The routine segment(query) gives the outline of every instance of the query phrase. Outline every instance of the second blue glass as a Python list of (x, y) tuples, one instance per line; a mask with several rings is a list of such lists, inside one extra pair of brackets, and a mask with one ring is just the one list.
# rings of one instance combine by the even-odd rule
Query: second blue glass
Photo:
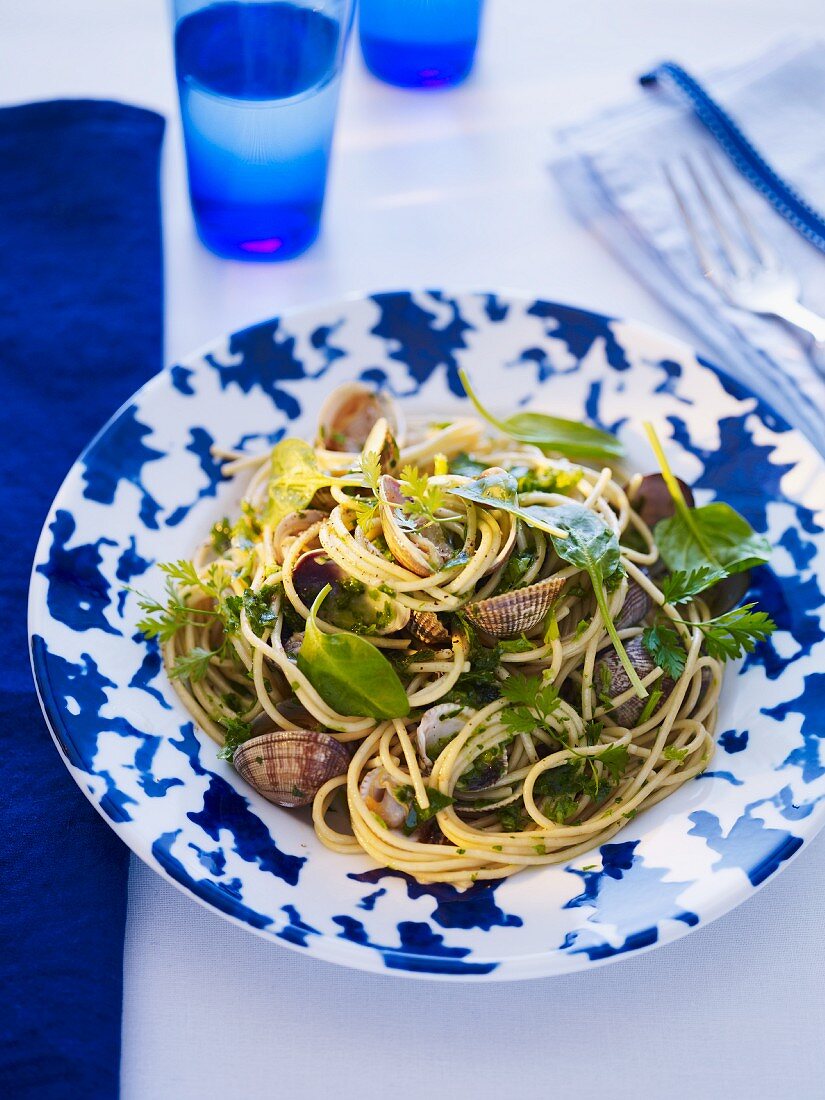
[(175, 59), (192, 207), (199, 235), (208, 248), (222, 256), (242, 259), (283, 260), (301, 253), (317, 237), (324, 198), (343, 58), (351, 20), (352, 0), (243, 0), (239, 1), (175, 0)]
[(366, 65), (375, 76), (393, 85), (404, 87), (443, 87), (457, 84), (468, 75), (473, 65), (478, 39), (483, 4), (483, 0), (359, 0), (359, 28), (361, 49)]

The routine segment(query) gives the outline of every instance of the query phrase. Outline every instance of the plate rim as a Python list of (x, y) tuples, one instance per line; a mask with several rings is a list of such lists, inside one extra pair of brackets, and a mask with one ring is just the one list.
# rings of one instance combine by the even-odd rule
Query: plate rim
[[(518, 303), (539, 302), (550, 307), (570, 310), (614, 324), (618, 324), (662, 343), (716, 374), (726, 389), (739, 397), (755, 399), (760, 406), (753, 413), (767, 412), (784, 433), (790, 433), (825, 471), (825, 460), (802, 431), (789, 423), (772, 405), (713, 361), (696, 351), (688, 341), (648, 323), (603, 312), (520, 289), (453, 286), (427, 287), (417, 285), (370, 291), (354, 291), (293, 306), (230, 332), (216, 335), (182, 357), (168, 361), (115, 409), (71, 462), (47, 510), (33, 555), (27, 592), (27, 642), (35, 692), (52, 741), (71, 778), (104, 821), (136, 857), (178, 891), (218, 917), (277, 946), (351, 969), (420, 981), (471, 982), (503, 982), (563, 976), (613, 964), (664, 947), (713, 922), (747, 902), (795, 860), (825, 826), (825, 800), (815, 802), (809, 815), (793, 823), (801, 845), (755, 886), (752, 881), (709, 900), (696, 925), (671, 920), (666, 930), (659, 926), (656, 941), (593, 959), (585, 952), (566, 955), (567, 963), (562, 970), (552, 963), (559, 955), (558, 947), (539, 952), (494, 958), (474, 953), (467, 963), (496, 966), (488, 973), (453, 973), (420, 971), (387, 967), (384, 951), (323, 932), (312, 935), (302, 946), (281, 935), (291, 925), (288, 917), (275, 916), (266, 927), (258, 927), (224, 910), (171, 875), (155, 858), (141, 831), (108, 816), (78, 768), (66, 756), (58, 730), (65, 722), (62, 713), (47, 701), (34, 652), (35, 620), (38, 614), (49, 620), (48, 608), (37, 606), (34, 590), (35, 576), (44, 546), (50, 539), (50, 525), (85, 456), (120, 417), (144, 395), (170, 382), (174, 367), (192, 368), (223, 343), (254, 328), (348, 304), (368, 301), (378, 295), (435, 293), (453, 298), (494, 296)], [(408, 953), (410, 958), (437, 963), (440, 956)], [(505, 974), (498, 971), (502, 962), (508, 966)], [(404, 948), (389, 949), (403, 956)]]

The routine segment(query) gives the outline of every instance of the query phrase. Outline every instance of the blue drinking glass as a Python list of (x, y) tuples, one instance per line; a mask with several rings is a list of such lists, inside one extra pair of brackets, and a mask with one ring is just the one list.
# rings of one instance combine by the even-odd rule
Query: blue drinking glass
[(359, 29), (361, 49), (366, 65), (375, 76), (388, 83), (402, 87), (442, 87), (458, 84), (468, 75), (473, 65), (478, 39), (483, 4), (483, 0), (359, 0)]
[(175, 59), (192, 207), (199, 236), (205, 245), (220, 256), (248, 260), (286, 260), (302, 252), (315, 240), (319, 229), (337, 106), (341, 71), (352, 18), (353, 0), (173, 0)]

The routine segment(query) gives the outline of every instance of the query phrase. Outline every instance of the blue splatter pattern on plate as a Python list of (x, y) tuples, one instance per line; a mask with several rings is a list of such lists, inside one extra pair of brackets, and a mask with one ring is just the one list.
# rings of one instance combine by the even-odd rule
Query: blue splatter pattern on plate
[[(367, 970), (451, 980), (499, 980), (567, 972), (615, 960), (680, 936), (740, 903), (790, 859), (825, 822), (825, 766), (822, 749), (825, 702), (825, 473), (813, 449), (766, 406), (679, 343), (648, 329), (566, 306), (506, 294), (385, 293), (303, 311), (248, 328), (149, 382), (104, 428), (69, 473), (45, 524), (32, 573), (30, 623), (33, 668), (44, 711), (71, 774), (115, 830), (143, 860), (199, 901), (247, 928), (299, 951)], [(187, 556), (217, 518), (234, 510), (244, 486), (224, 479), (209, 450), (213, 442), (259, 453), (287, 433), (312, 438), (318, 406), (331, 387), (356, 378), (387, 388), (412, 412), (467, 413), (457, 370), (467, 367), (490, 406), (543, 408), (617, 430), (628, 448), (630, 470), (654, 468), (638, 422), (655, 421), (680, 475), (693, 485), (699, 503), (720, 497), (739, 509), (777, 547), (770, 567), (754, 574), (753, 594), (780, 625), (776, 635), (728, 673), (721, 699), (718, 748), (707, 772), (635, 819), (610, 843), (565, 865), (531, 870), (492, 887), (421, 886), (405, 876), (328, 852), (316, 840), (307, 815), (274, 808), (248, 789), (191, 723), (163, 676), (157, 646), (139, 636), (133, 584), (159, 594), (156, 562)]]

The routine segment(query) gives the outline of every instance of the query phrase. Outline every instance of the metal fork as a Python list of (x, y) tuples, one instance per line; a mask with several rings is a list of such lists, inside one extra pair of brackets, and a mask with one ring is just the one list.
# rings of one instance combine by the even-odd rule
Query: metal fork
[[(703, 273), (726, 300), (736, 307), (758, 314), (776, 316), (814, 337), (818, 351), (825, 342), (825, 319), (799, 302), (801, 287), (798, 277), (785, 266), (781, 258), (758, 231), (744, 210), (714, 157), (705, 149), (703, 159), (706, 166), (701, 171), (696, 161), (685, 154), (682, 161), (694, 193), (694, 202), (689, 201), (686, 189), (678, 180), (670, 164), (662, 164), (664, 174), (686, 227), (698, 262)], [(697, 218), (697, 208), (703, 212), (704, 219)]]

